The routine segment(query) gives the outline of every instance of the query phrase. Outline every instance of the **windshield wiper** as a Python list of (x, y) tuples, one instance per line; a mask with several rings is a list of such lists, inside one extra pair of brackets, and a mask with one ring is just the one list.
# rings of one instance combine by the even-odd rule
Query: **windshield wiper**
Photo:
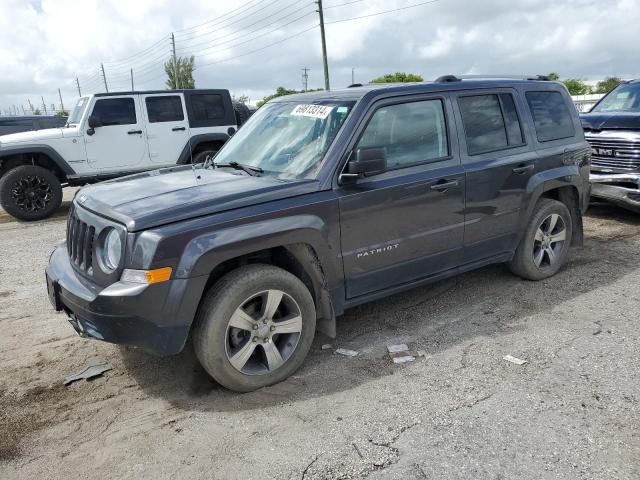
[(224, 168), (229, 167), (238, 170), (242, 170), (252, 176), (257, 176), (264, 172), (262, 168), (238, 163), (238, 162), (233, 161), (226, 163), (220, 163), (212, 162), (215, 168)]

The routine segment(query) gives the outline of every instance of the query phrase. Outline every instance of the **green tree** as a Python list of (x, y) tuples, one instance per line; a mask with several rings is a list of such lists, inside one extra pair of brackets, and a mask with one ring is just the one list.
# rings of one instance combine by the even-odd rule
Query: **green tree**
[(591, 88), (582, 81), (578, 79), (568, 79), (561, 82), (566, 86), (568, 90), (571, 95), (583, 95), (591, 93)]
[(41, 113), (40, 109), (35, 109), (35, 112), (34, 110), (33, 114), (38, 116), (42, 114)]
[(57, 111), (55, 115), (58, 116), (68, 116), (69, 114), (70, 113), (66, 110), (59, 110), (61, 111)]
[(248, 95), (244, 94), (239, 96), (232, 95), (232, 101), (235, 102), (247, 105), (249, 103), (250, 99)]
[(393, 74), (387, 74), (381, 77), (376, 78), (370, 81), (370, 83), (398, 83), (419, 82), (423, 82), (423, 77), (419, 75), (410, 73), (401, 72), (397, 72)]
[(554, 72), (552, 72), (547, 75), (547, 76), (549, 80), (554, 81), (558, 81), (560, 77), (558, 73)]
[(172, 58), (163, 65), (168, 78), (165, 85), (170, 89), (195, 89), (195, 82), (193, 77), (193, 73), (195, 69), (195, 60), (194, 55), (190, 57), (180, 57)]
[(603, 81), (598, 82), (596, 88), (596, 93), (600, 93), (604, 94), (608, 93), (622, 83), (622, 79), (614, 76), (605, 78)]

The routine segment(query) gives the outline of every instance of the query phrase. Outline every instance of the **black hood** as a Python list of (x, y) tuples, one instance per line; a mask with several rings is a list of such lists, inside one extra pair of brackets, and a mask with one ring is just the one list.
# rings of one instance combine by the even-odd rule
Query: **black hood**
[(640, 113), (616, 112), (603, 113), (597, 112), (595, 113), (589, 113), (580, 115), (582, 125), (585, 130), (598, 130), (615, 129), (636, 130), (640, 130)]
[(83, 188), (76, 196), (75, 202), (93, 212), (124, 224), (130, 232), (142, 230), (169, 223), (223, 211), (290, 197), (317, 191), (319, 183), (314, 180), (283, 180), (270, 176), (251, 176), (239, 171), (205, 169), (188, 166), (151, 171), (114, 180)]

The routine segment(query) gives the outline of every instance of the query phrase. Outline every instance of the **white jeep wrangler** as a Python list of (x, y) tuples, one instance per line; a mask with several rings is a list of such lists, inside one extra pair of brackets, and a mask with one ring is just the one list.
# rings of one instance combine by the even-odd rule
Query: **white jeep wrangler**
[(63, 185), (82, 185), (129, 174), (178, 164), (199, 163), (216, 152), (252, 113), (246, 105), (234, 103), (227, 90), (165, 90), (119, 93), (105, 93), (81, 97), (64, 127), (0, 136), (0, 204), (8, 213), (21, 220), (31, 221), (46, 218), (61, 205)]

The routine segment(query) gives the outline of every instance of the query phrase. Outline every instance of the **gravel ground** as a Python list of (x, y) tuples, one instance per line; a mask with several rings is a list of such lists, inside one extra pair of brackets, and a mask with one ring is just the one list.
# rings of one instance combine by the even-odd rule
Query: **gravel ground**
[[(556, 479), (640, 479), (640, 355), (638, 326), (640, 275), (637, 259), (640, 243), (640, 217), (609, 206), (592, 207), (585, 221), (585, 248), (574, 251), (569, 265), (553, 279), (533, 284), (513, 277), (503, 266), (493, 266), (348, 311), (339, 321), (335, 346), (359, 350), (360, 356), (351, 359), (320, 348), (327, 338), (317, 338), (308, 360), (294, 377), (278, 385), (245, 395), (233, 394), (216, 385), (199, 366), (190, 347), (176, 358), (156, 359), (133, 349), (78, 338), (61, 314), (54, 313), (49, 305), (42, 271), (54, 244), (64, 236), (66, 204), (58, 216), (43, 222), (23, 225), (0, 211), (0, 478), (33, 479), (136, 478), (305, 479), (369, 478), (374, 479)], [(100, 378), (62, 386), (62, 380), (96, 356), (106, 359), (115, 367)], [(399, 343), (426, 351), (426, 357), (406, 365), (391, 364), (385, 345)], [(502, 360), (507, 353), (529, 361), (522, 367)]]

